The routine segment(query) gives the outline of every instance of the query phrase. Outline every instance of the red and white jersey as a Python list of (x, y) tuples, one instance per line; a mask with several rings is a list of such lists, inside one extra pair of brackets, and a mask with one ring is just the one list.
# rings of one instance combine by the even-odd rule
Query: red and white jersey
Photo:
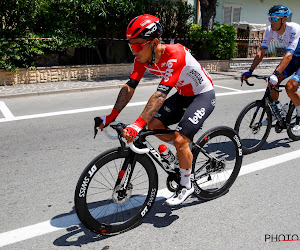
[(165, 44), (166, 47), (158, 63), (153, 64), (152, 68), (149, 67), (148, 63), (139, 63), (136, 59), (134, 65), (134, 69), (130, 77), (135, 80), (140, 81), (144, 74), (147, 69), (154, 74), (162, 77), (160, 84), (165, 85), (176, 88), (179, 94), (185, 96), (192, 96), (209, 91), (213, 89), (213, 83), (210, 76), (207, 72), (199, 63), (190, 53), (187, 48), (179, 44)]

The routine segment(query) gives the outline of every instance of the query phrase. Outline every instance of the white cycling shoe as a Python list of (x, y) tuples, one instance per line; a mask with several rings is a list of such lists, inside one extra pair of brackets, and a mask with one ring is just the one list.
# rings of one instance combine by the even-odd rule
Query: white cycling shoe
[(300, 117), (297, 117), (296, 120), (296, 125), (294, 125), (293, 129), (292, 127), (293, 132), (299, 132), (300, 130)]
[(191, 189), (187, 189), (186, 187), (180, 186), (178, 188), (174, 194), (169, 198), (166, 201), (167, 204), (171, 206), (176, 205), (178, 205), (184, 202), (194, 191), (194, 186), (192, 185)]

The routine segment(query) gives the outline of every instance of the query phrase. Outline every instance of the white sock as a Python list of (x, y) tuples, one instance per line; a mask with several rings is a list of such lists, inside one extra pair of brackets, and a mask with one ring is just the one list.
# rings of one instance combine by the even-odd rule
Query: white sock
[(295, 107), (297, 112), (297, 116), (300, 117), (300, 105)]
[(190, 180), (191, 170), (192, 172), (191, 168), (189, 169), (184, 169), (180, 168), (180, 172), (181, 176), (180, 185), (187, 188), (188, 189), (192, 188), (191, 187), (191, 178)]

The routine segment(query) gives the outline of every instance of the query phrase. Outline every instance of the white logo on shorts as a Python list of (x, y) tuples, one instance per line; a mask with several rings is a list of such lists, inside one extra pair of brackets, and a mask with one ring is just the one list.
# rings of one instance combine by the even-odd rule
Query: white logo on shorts
[(205, 114), (205, 108), (200, 108), (202, 109), (198, 110), (194, 113), (194, 117), (190, 118), (192, 117), (187, 118), (194, 124), (198, 124), (199, 122)]

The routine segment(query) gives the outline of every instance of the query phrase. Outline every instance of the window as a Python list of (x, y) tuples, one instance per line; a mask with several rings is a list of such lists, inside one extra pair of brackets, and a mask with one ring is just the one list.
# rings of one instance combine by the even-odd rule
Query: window
[(234, 4), (224, 4), (223, 9), (223, 23), (226, 24), (232, 24), (232, 22), (240, 22), (241, 18), (241, 15), (242, 5)]

